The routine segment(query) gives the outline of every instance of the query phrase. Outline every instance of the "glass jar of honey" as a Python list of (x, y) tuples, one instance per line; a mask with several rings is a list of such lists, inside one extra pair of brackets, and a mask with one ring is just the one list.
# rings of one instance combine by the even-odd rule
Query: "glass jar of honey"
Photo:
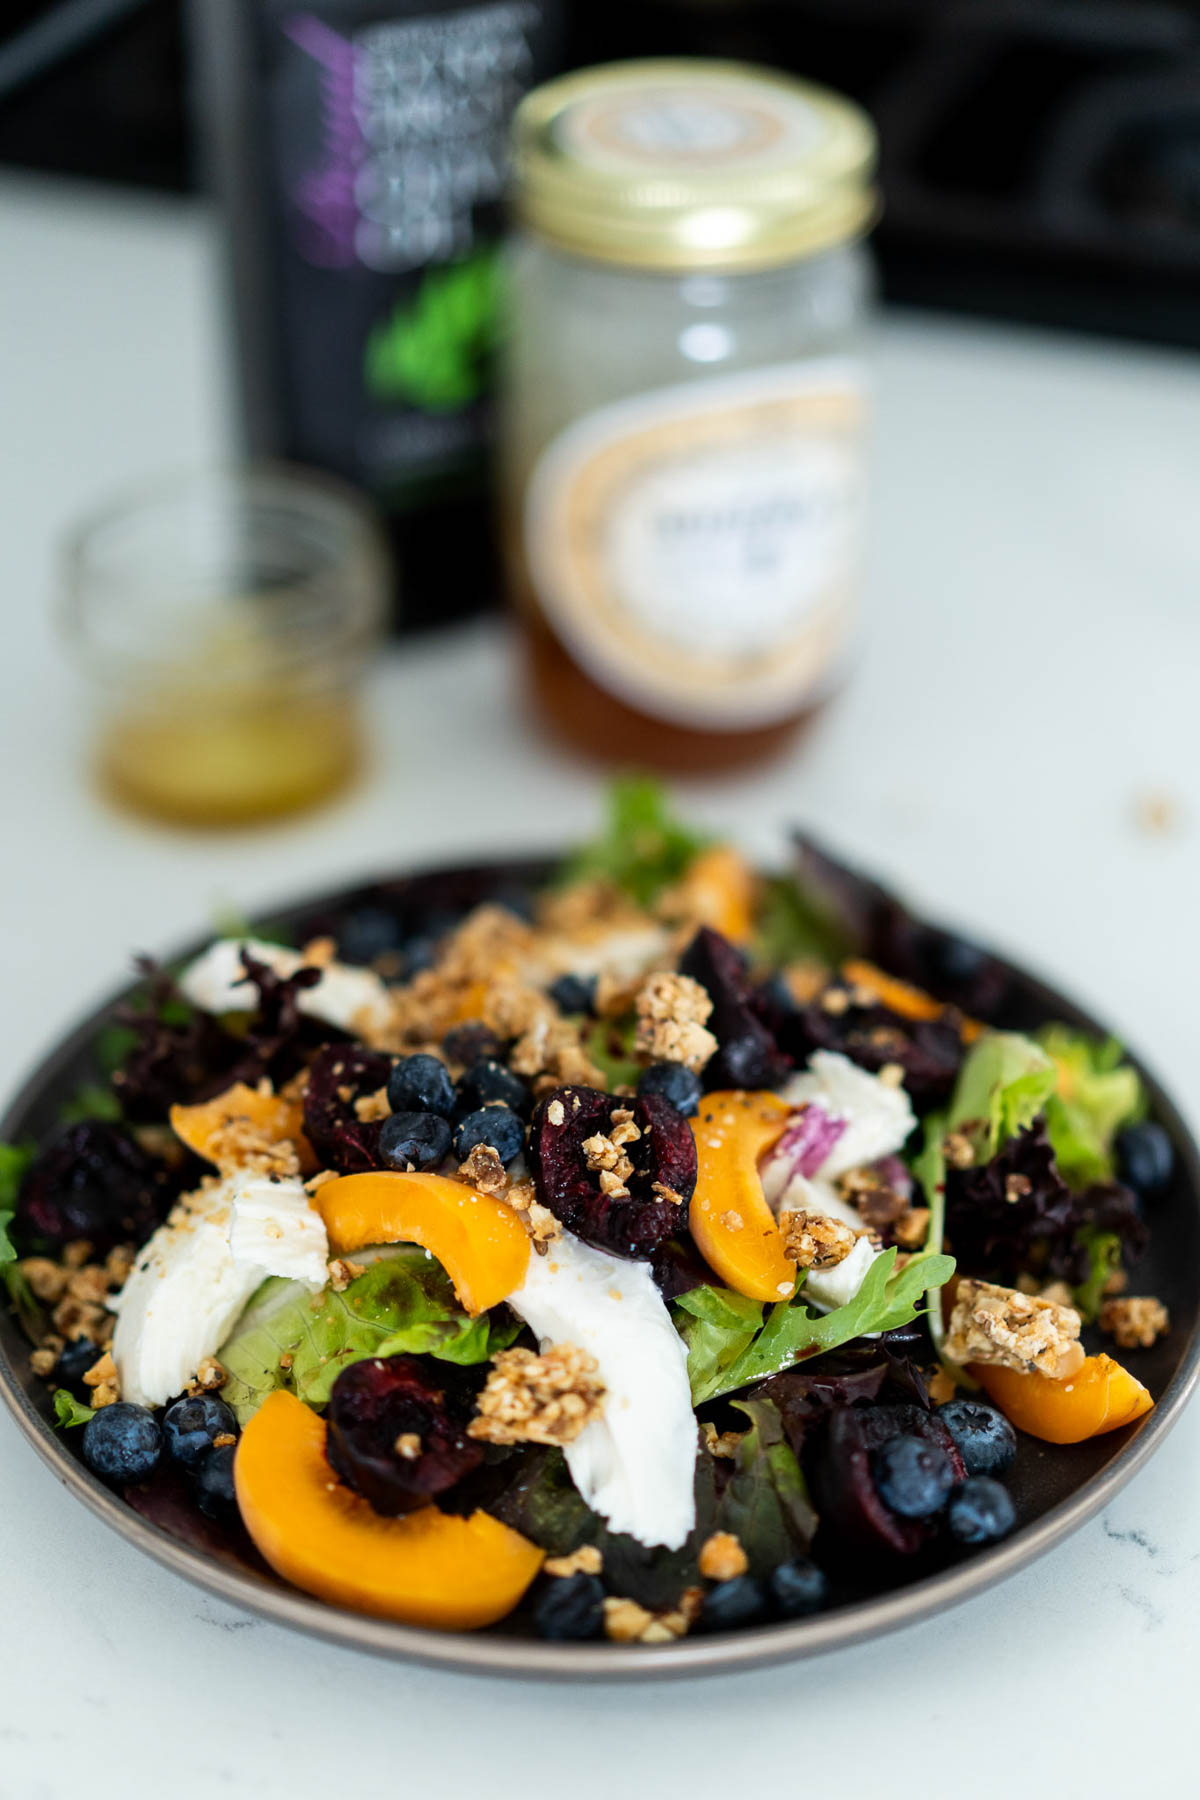
[(387, 557), (370, 510), (339, 483), (298, 470), (260, 465), (182, 474), (124, 496), (79, 526), (65, 543), (65, 628), (74, 655), (91, 682), (98, 719), (98, 773), (107, 792), (142, 811), (192, 826), (236, 825), (291, 812), (321, 800), (343, 786), (361, 762), (359, 690), (366, 661), (381, 635), (392, 582)]
[(511, 252), (501, 423), (501, 489), (508, 578), (523, 627), (534, 694), (544, 716), (580, 747), (612, 760), (687, 770), (727, 766), (773, 749), (815, 709), (841, 675), (854, 628), (862, 532), (867, 398), (861, 344), (874, 289), (864, 237), (876, 214), (874, 133), (868, 118), (841, 96), (784, 76), (731, 62), (638, 61), (575, 73), (537, 88), (519, 107), (514, 126), (515, 209), (520, 228)]

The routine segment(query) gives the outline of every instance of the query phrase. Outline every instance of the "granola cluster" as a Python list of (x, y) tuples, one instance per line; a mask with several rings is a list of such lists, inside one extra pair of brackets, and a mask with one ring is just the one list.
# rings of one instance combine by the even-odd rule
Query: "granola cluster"
[[(601, 1190), (608, 1199), (621, 1199), (629, 1196), (628, 1181), (635, 1168), (624, 1147), (639, 1140), (642, 1134), (634, 1119), (632, 1111), (627, 1108), (617, 1108), (612, 1112), (610, 1132), (598, 1133), (584, 1140), (582, 1147), (588, 1169), (598, 1174)], [(669, 1195), (678, 1203), (680, 1197), (668, 1189), (661, 1189), (660, 1198)], [(655, 1191), (659, 1191), (661, 1184), (655, 1183)]]
[(946, 1353), (957, 1364), (979, 1362), (1061, 1378), (1075, 1372), (1084, 1359), (1079, 1339), (1082, 1318), (1074, 1308), (987, 1282), (964, 1277), (959, 1283), (947, 1333)]
[(1100, 1328), (1114, 1338), (1118, 1346), (1125, 1349), (1150, 1348), (1169, 1328), (1169, 1315), (1165, 1306), (1155, 1297), (1126, 1296), (1107, 1300), (1102, 1307), (1099, 1318)]
[(125, 1283), (136, 1255), (132, 1246), (120, 1246), (109, 1252), (103, 1263), (91, 1262), (92, 1245), (82, 1240), (66, 1245), (58, 1262), (46, 1257), (25, 1258), (16, 1266), (35, 1300), (45, 1312), (45, 1323), (29, 1361), (34, 1373), (49, 1379), (66, 1344), (83, 1337), (96, 1345), (96, 1361), (83, 1377), (92, 1392), (92, 1404), (99, 1408), (120, 1399), (116, 1369), (109, 1354), (115, 1320), (107, 1305), (107, 1297)]
[(745, 1574), (749, 1567), (749, 1559), (737, 1536), (727, 1531), (718, 1531), (711, 1534), (701, 1546), (698, 1561), (699, 1570), (703, 1578), (718, 1582), (729, 1580)]
[(778, 1220), (785, 1256), (801, 1269), (821, 1272), (837, 1266), (851, 1253), (860, 1234), (838, 1220), (826, 1215), (799, 1210), (782, 1212)]
[(717, 1038), (705, 1028), (712, 1011), (712, 1002), (705, 988), (688, 976), (667, 972), (648, 975), (638, 988), (634, 1002), (638, 1020), (635, 1048), (638, 1055), (652, 1062), (663, 1061), (679, 1062), (696, 1072), (701, 1071), (717, 1050)]
[(684, 1590), (676, 1607), (663, 1612), (655, 1613), (633, 1600), (622, 1597), (607, 1597), (604, 1602), (604, 1626), (606, 1638), (614, 1642), (650, 1644), (671, 1642), (685, 1636), (699, 1615), (703, 1604), (703, 1590), (696, 1586)]
[(534, 1443), (563, 1446), (573, 1441), (591, 1421), (602, 1415), (605, 1387), (598, 1377), (597, 1359), (574, 1344), (562, 1343), (551, 1346), (539, 1355), (521, 1347), (499, 1352), (492, 1360), (492, 1369), (477, 1402), (478, 1412), (468, 1427), (468, 1435), (493, 1444)]

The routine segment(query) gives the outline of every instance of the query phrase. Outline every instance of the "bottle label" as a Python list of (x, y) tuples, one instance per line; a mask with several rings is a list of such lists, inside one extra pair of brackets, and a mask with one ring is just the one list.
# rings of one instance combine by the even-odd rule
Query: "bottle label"
[(586, 674), (637, 710), (696, 730), (737, 730), (778, 722), (817, 698), (836, 672), (851, 631), (861, 527), (865, 386), (860, 363), (832, 356), (709, 378), (624, 399), (579, 418), (547, 445), (530, 478), (525, 507), (526, 556), (535, 593), (548, 622)]

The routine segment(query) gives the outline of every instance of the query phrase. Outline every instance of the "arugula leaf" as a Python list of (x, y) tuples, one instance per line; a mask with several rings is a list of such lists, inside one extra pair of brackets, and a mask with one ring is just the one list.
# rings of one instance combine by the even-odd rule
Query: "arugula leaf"
[(1093, 1323), (1099, 1314), (1108, 1278), (1122, 1266), (1122, 1243), (1118, 1233), (1101, 1229), (1091, 1225), (1085, 1225), (1079, 1230), (1076, 1241), (1087, 1253), (1089, 1260), (1089, 1271), (1084, 1280), (1074, 1289), (1074, 1304), (1086, 1323)]
[(470, 1316), (459, 1306), (446, 1272), (421, 1249), (406, 1247), (373, 1263), (340, 1293), (329, 1287), (314, 1297), (304, 1285), (281, 1278), (270, 1279), (258, 1290), (219, 1356), (228, 1376), (222, 1394), (244, 1424), (272, 1391), (283, 1386), (311, 1405), (324, 1405), (340, 1370), (366, 1357), (424, 1353), (459, 1365), (482, 1362), (514, 1340), (521, 1323), (505, 1313)]
[(947, 1130), (966, 1130), (976, 1142), (977, 1161), (989, 1161), (999, 1147), (1042, 1112), (1056, 1085), (1056, 1068), (1050, 1057), (1030, 1038), (1011, 1032), (986, 1032), (971, 1048), (960, 1069), (947, 1117)]
[(756, 961), (772, 971), (794, 961), (809, 959), (832, 965), (842, 961), (854, 948), (851, 937), (830, 909), (822, 906), (816, 895), (806, 890), (792, 877), (770, 877), (763, 882), (754, 950)]
[(897, 1273), (894, 1247), (874, 1259), (854, 1299), (826, 1314), (813, 1313), (803, 1305), (803, 1288), (796, 1298), (773, 1305), (762, 1323), (762, 1305), (725, 1290), (702, 1286), (683, 1295), (675, 1302), (675, 1322), (688, 1346), (688, 1372), (694, 1406), (736, 1390), (808, 1358), (836, 1348), (864, 1334), (883, 1332), (916, 1319), (922, 1297), (946, 1283), (955, 1269), (953, 1257), (923, 1253), (912, 1259)]
[(17, 1253), (8, 1235), (7, 1228), (15, 1215), (16, 1204), (23, 1178), (36, 1153), (36, 1146), (31, 1142), (20, 1144), (0, 1143), (0, 1266), (15, 1261)]
[(66, 1388), (60, 1387), (53, 1391), (53, 1404), (56, 1416), (56, 1428), (67, 1428), (84, 1425), (95, 1416), (95, 1409), (79, 1402), (75, 1398)]
[(583, 1023), (582, 1042), (590, 1058), (605, 1075), (607, 1086), (611, 1092), (623, 1086), (635, 1087), (643, 1066), (634, 1058), (633, 1048), (637, 1027), (636, 1015), (631, 1014), (619, 1020), (602, 1019)]
[(682, 878), (691, 861), (710, 841), (686, 827), (671, 814), (665, 794), (658, 782), (640, 775), (615, 779), (610, 789), (607, 825), (599, 837), (570, 856), (559, 876), (563, 882), (599, 877), (607, 878), (640, 905), (649, 907), (664, 889)]
[(1125, 1062), (1122, 1046), (1112, 1037), (1099, 1039), (1061, 1024), (1050, 1024), (1038, 1032), (1038, 1042), (1052, 1060), (1056, 1071), (1056, 1089), (1045, 1104), (1046, 1125), (1059, 1171), (1071, 1187), (1084, 1187), (1114, 1179), (1113, 1145), (1118, 1130), (1144, 1113), (1145, 1098), (1138, 1072)]
[(60, 1107), (58, 1117), (61, 1124), (73, 1124), (88, 1120), (119, 1121), (123, 1116), (120, 1100), (111, 1087), (95, 1082), (83, 1082)]
[(739, 1444), (734, 1470), (718, 1505), (717, 1528), (736, 1534), (747, 1555), (752, 1575), (765, 1578), (775, 1566), (809, 1550), (819, 1519), (811, 1503), (797, 1458), (785, 1438), (778, 1406), (768, 1398), (731, 1402), (751, 1420), (751, 1428)]

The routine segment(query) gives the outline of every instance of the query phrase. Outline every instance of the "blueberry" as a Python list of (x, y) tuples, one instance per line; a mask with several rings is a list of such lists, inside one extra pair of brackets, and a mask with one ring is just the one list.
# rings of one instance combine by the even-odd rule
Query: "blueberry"
[(432, 967), (437, 960), (438, 948), (438, 938), (430, 934), (413, 935), (405, 940), (402, 946), (403, 968), (405, 979), (410, 979), (417, 974)]
[(775, 1567), (768, 1579), (768, 1587), (775, 1612), (782, 1617), (802, 1617), (819, 1610), (826, 1602), (828, 1585), (825, 1574), (808, 1558), (800, 1558)]
[(214, 1440), (222, 1434), (237, 1434), (237, 1419), (231, 1408), (217, 1396), (204, 1394), (193, 1398), (182, 1398), (173, 1403), (164, 1414), (161, 1424), (164, 1446), (168, 1456), (184, 1468), (193, 1469), (212, 1449)]
[(769, 1608), (768, 1596), (763, 1584), (754, 1577), (744, 1575), (716, 1584), (705, 1596), (698, 1623), (699, 1629), (706, 1631), (724, 1631), (760, 1623), (766, 1618)]
[(442, 1045), (446, 1058), (466, 1068), (483, 1059), (496, 1060), (503, 1054), (503, 1044), (493, 1031), (480, 1021), (467, 1021), (451, 1028), (444, 1036)]
[(532, 1109), (532, 1094), (526, 1083), (498, 1060), (482, 1059), (473, 1063), (467, 1070), (460, 1083), (460, 1107), (463, 1114), (491, 1104), (502, 1104), (526, 1118)]
[(1016, 1433), (1003, 1413), (987, 1403), (959, 1397), (940, 1407), (938, 1416), (949, 1432), (963, 1459), (969, 1476), (1003, 1473), (1012, 1463), (1017, 1451)]
[(564, 1014), (585, 1014), (593, 1011), (596, 988), (596, 977), (568, 973), (559, 977), (549, 988), (549, 996)]
[(949, 1529), (954, 1538), (961, 1543), (974, 1546), (996, 1541), (1006, 1535), (1015, 1525), (1015, 1508), (1007, 1490), (1000, 1482), (985, 1476), (977, 1476), (965, 1481), (951, 1499), (948, 1510)]
[(236, 1446), (220, 1446), (213, 1449), (200, 1463), (194, 1474), (194, 1491), (198, 1506), (207, 1517), (217, 1520), (227, 1518), (236, 1513), (237, 1507), (233, 1473)]
[(1128, 1126), (1118, 1133), (1115, 1143), (1118, 1170), (1121, 1180), (1143, 1197), (1157, 1197), (1169, 1184), (1174, 1170), (1174, 1151), (1170, 1138), (1163, 1127), (1151, 1120)]
[(703, 1092), (700, 1078), (682, 1063), (666, 1061), (653, 1064), (642, 1072), (637, 1083), (637, 1096), (644, 1098), (649, 1095), (658, 1095), (686, 1117), (695, 1115)]
[(604, 1588), (598, 1577), (583, 1572), (570, 1576), (549, 1578), (533, 1606), (534, 1627), (540, 1637), (553, 1640), (579, 1640), (596, 1638), (602, 1633), (604, 1615)]
[(80, 1400), (90, 1402), (91, 1392), (83, 1382), (83, 1375), (98, 1361), (100, 1353), (95, 1343), (87, 1337), (77, 1337), (60, 1352), (53, 1373), (54, 1382), (67, 1388)]
[(378, 1140), (378, 1153), (385, 1166), (403, 1171), (410, 1169), (420, 1171), (432, 1168), (442, 1161), (450, 1149), (452, 1130), (449, 1122), (438, 1114), (427, 1112), (403, 1111), (394, 1113), (382, 1122)]
[(887, 1441), (872, 1453), (871, 1466), (879, 1495), (889, 1508), (903, 1518), (922, 1519), (942, 1510), (954, 1484), (954, 1473), (949, 1458), (937, 1445), (917, 1436), (902, 1434)]
[(394, 1065), (387, 1084), (388, 1102), (394, 1114), (413, 1113), (428, 1113), (450, 1118), (456, 1103), (456, 1091), (448, 1069), (440, 1058), (430, 1054), (419, 1053), (399, 1058)]
[(367, 965), (384, 955), (395, 952), (400, 945), (400, 928), (397, 916), (383, 907), (361, 906), (343, 918), (336, 933), (338, 960), (358, 965)]
[(453, 1139), (455, 1154), (464, 1160), (477, 1145), (486, 1144), (494, 1148), (503, 1163), (508, 1164), (522, 1152), (525, 1142), (525, 1127), (523, 1121), (506, 1105), (494, 1105), (481, 1108), (468, 1114), (457, 1127)]
[(145, 1481), (153, 1473), (161, 1455), (162, 1441), (160, 1429), (151, 1412), (141, 1406), (126, 1402), (115, 1402), (97, 1412), (83, 1429), (81, 1444), (82, 1455), (89, 1468), (104, 1480), (115, 1485)]

